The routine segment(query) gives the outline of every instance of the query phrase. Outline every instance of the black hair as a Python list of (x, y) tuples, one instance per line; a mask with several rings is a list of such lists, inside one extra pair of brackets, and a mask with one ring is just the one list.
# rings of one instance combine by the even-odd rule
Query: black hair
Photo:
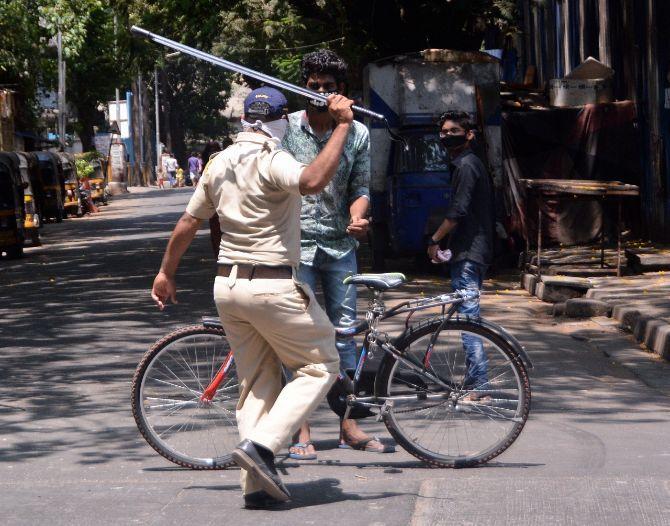
[(336, 53), (327, 49), (319, 49), (319, 50), (305, 54), (301, 62), (301, 71), (303, 84), (306, 84), (311, 74), (332, 74), (337, 84), (346, 82), (348, 66)]
[(442, 114), (438, 121), (438, 125), (441, 129), (446, 121), (451, 121), (456, 123), (464, 129), (466, 133), (470, 131), (477, 132), (477, 125), (469, 114), (465, 112), (457, 111), (447, 111)]
[(205, 146), (202, 153), (202, 160), (204, 165), (207, 164), (212, 154), (222, 150), (221, 146), (218, 142), (214, 140), (210, 140)]

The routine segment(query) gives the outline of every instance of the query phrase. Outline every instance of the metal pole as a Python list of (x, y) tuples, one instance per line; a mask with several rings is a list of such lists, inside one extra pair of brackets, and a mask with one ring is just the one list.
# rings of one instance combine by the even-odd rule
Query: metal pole
[[(120, 91), (117, 87), (115, 90), (116, 104), (116, 121), (120, 131)], [(115, 13), (113, 19), (115, 41), (114, 42), (114, 50), (115, 60), (117, 55), (117, 16)]]
[(160, 130), (160, 125), (159, 110), (160, 106), (159, 101), (159, 88), (158, 67), (155, 65), (154, 72), (154, 80), (155, 102), (155, 125), (156, 159), (155, 172), (156, 180), (158, 180), (159, 172), (161, 155)]
[(144, 131), (143, 127), (144, 121), (142, 89), (143, 84), (141, 71), (138, 75), (137, 85), (138, 83), (138, 105), (139, 149), (140, 149), (139, 156), (140, 179), (140, 183), (144, 183), (145, 160), (144, 153)]
[[(221, 67), (256, 79), (266, 83), (308, 98), (326, 102), (328, 97), (315, 91), (302, 87), (293, 84), (271, 76), (196, 49), (153, 33), (137, 26), (132, 26), (130, 31), (136, 35), (141, 36), (175, 50)], [(373, 119), (386, 122), (386, 117), (382, 114), (377, 113), (365, 108), (356, 105), (352, 105), (351, 109), (355, 112), (369, 117)]]
[(57, 123), (59, 139), (59, 147), (60, 151), (64, 151), (65, 147), (65, 124), (66, 120), (65, 97), (65, 65), (63, 60), (62, 45), (62, 33), (59, 28), (57, 35), (57, 52), (58, 56), (57, 60), (58, 64), (58, 98), (57, 102), (58, 108), (58, 116)]
[(538, 195), (538, 222), (537, 226), (538, 230), (537, 235), (537, 274), (539, 280), (541, 277), (541, 256), (542, 234), (542, 197)]
[(622, 211), (622, 198), (618, 196), (617, 203), (617, 210), (618, 208), (617, 217), (617, 277), (621, 277), (621, 252), (622, 244), (621, 239), (622, 235), (622, 225), (621, 221)]

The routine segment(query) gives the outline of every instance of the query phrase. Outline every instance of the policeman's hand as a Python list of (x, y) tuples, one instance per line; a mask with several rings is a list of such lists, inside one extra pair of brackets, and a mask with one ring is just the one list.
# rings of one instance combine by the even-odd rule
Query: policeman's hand
[(338, 94), (333, 94), (328, 97), (328, 110), (330, 114), (337, 123), (351, 123), (353, 120), (353, 112), (350, 107), (354, 104), (354, 101)]
[(176, 299), (176, 284), (174, 278), (167, 275), (164, 272), (160, 271), (157, 275), (154, 281), (151, 293), (152, 298), (160, 310), (164, 310), (165, 306), (167, 305), (168, 299), (174, 304), (178, 303)]
[(348, 234), (355, 237), (360, 238), (366, 235), (368, 230), (369, 224), (369, 220), (367, 219), (355, 216), (351, 216), (351, 221), (346, 230)]

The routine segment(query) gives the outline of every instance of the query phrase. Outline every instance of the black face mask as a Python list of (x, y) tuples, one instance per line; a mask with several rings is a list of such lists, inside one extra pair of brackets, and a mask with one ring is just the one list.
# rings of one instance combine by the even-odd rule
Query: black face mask
[[(327, 103), (323, 101), (315, 99), (309, 99), (308, 104), (314, 109), (319, 112), (324, 112), (328, 111)], [(338, 93), (336, 90), (331, 92), (326, 92), (322, 94), (327, 97), (334, 94)]]
[(441, 138), (441, 143), (448, 149), (455, 148), (464, 145), (467, 141), (466, 135), (448, 135)]

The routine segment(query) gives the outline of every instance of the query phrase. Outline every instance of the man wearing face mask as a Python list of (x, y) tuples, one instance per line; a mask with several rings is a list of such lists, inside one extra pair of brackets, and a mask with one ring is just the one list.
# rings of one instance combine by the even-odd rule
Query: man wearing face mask
[[(336, 124), (327, 143), (315, 159), (307, 165), (296, 160), (278, 146), (286, 128), (286, 98), (274, 88), (260, 88), (251, 92), (245, 100), (244, 131), (238, 134), (233, 144), (210, 160), (183, 215), (175, 227), (152, 290), (152, 297), (161, 310), (169, 300), (174, 302), (176, 291), (174, 276), (180, 259), (195, 235), (201, 222), (218, 213), (222, 233), (214, 289), (215, 304), (234, 355), (240, 386), (239, 400), (236, 414), (241, 441), (232, 454), (233, 459), (242, 469), (242, 485), (246, 508), (269, 508), (289, 499), (288, 491), (279, 478), (274, 463), (274, 456), (323, 398), (336, 378), (339, 368), (334, 329), (326, 314), (318, 305), (310, 288), (297, 283), (295, 276), (300, 259), (300, 218), (301, 196), (319, 193), (335, 175), (353, 120), (352, 101), (340, 95), (328, 97), (328, 112)], [(296, 372), (293, 379), (282, 388), (282, 365)]]
[[(483, 163), (472, 150), (476, 127), (468, 113), (451, 111), (443, 114), (439, 121), (441, 141), (449, 153), (452, 185), (452, 199), (443, 222), (428, 240), (428, 257), (435, 263), (440, 262), (438, 252), (442, 243), (451, 250), (450, 271), (453, 290), (470, 289), (480, 289), (487, 269), (491, 262), (493, 253), (494, 207), (491, 179)], [(488, 381), (487, 358), (480, 339), (470, 335), (463, 335), (463, 344), (465, 349), (468, 369), (466, 383), (473, 391), (463, 399), (474, 403), (485, 403), (490, 397), (477, 395), (476, 389), (484, 389)], [(480, 317), (479, 299), (460, 304), (458, 313), (476, 317)]]
[[(342, 284), (344, 278), (357, 272), (356, 251), (358, 244), (355, 238), (366, 235), (368, 224), (370, 164), (369, 153), (369, 132), (362, 123), (354, 121), (349, 133), (337, 173), (331, 182), (321, 193), (303, 197), (301, 215), (301, 260), (298, 278), (315, 290), (319, 282), (324, 294), (326, 312), (334, 326), (350, 326), (356, 322), (356, 287)], [(310, 163), (322, 150), (331, 136), (335, 124), (324, 103), (314, 100), (307, 102), (306, 110), (290, 114), (288, 130), (281, 145), (303, 163)], [(321, 49), (304, 55), (301, 63), (302, 81), (307, 88), (325, 95), (344, 92), (348, 65), (331, 50)], [(393, 451), (392, 447), (383, 445), (379, 440), (364, 433), (353, 419), (341, 420), (340, 447), (384, 453)], [(309, 425), (305, 422), (289, 452), (292, 459), (316, 459), (316, 451), (311, 441)], [(336, 341), (342, 370), (355, 370), (358, 357), (355, 343), (352, 339)]]

